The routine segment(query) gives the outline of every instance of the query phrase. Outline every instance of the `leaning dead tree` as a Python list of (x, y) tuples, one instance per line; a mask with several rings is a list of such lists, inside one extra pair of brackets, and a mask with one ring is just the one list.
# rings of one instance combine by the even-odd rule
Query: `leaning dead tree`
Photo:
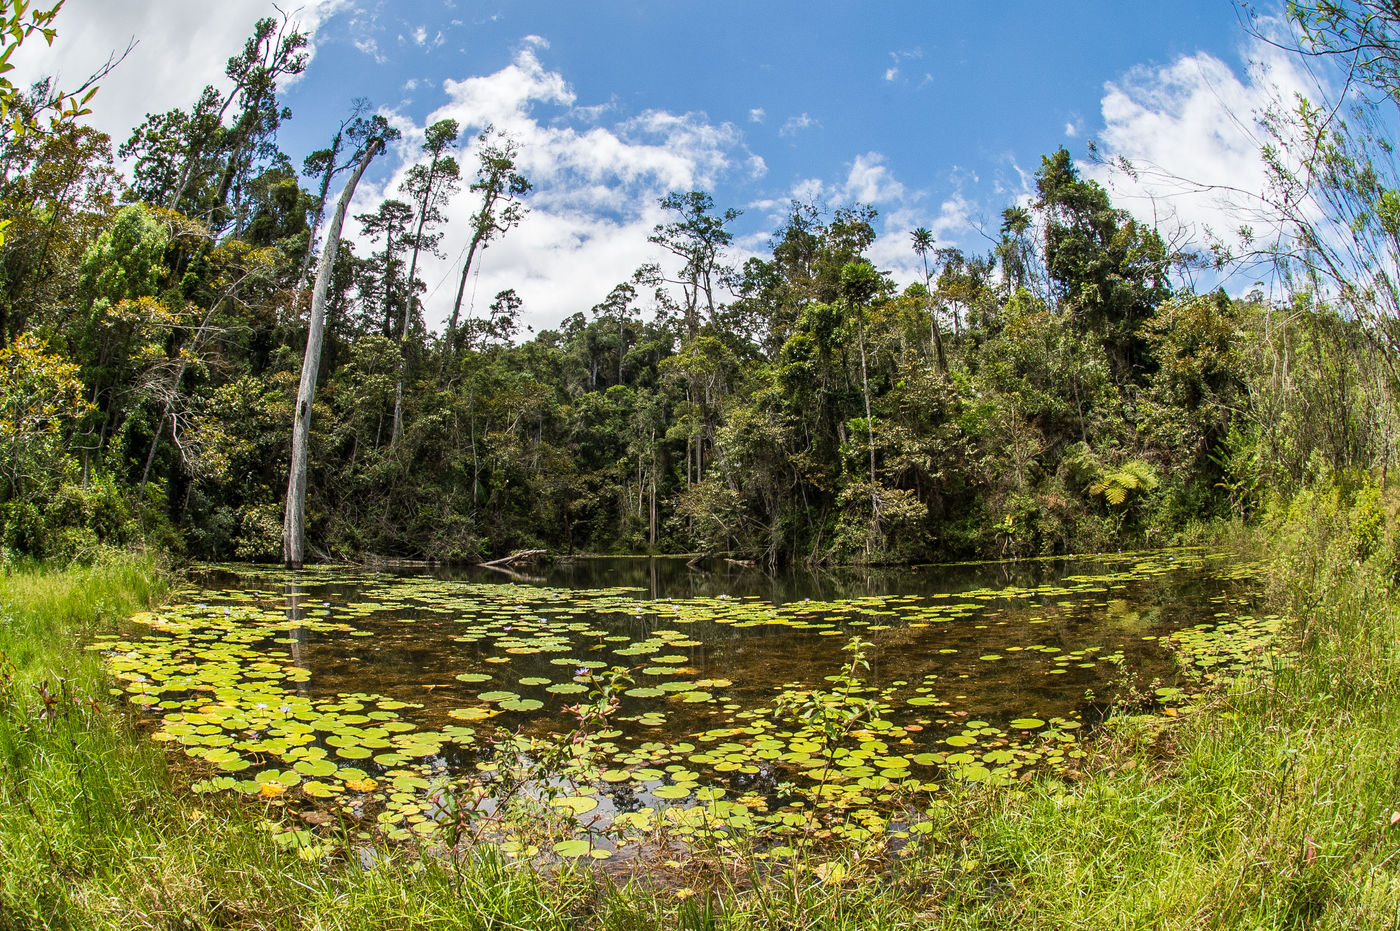
[(304, 561), (305, 539), (305, 512), (310, 424), (324, 333), (326, 295), (334, 266), (345, 214), (358, 184), (373, 158), (385, 149), (385, 133), (378, 133), (367, 140), (363, 154), (341, 195), (326, 234), (314, 286), (307, 341), (296, 406), (292, 443), (292, 453), (284, 516), (283, 541), (283, 560), (288, 568), (301, 568)]

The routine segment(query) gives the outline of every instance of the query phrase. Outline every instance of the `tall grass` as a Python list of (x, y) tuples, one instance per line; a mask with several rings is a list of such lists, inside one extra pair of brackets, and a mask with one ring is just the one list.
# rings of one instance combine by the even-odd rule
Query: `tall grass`
[[(949, 927), (1255, 929), (1400, 927), (1400, 826), (1389, 823), (1400, 806), (1400, 609), (1391, 581), (1396, 567), (1394, 508), (1370, 497), (1326, 489), (1307, 493), (1269, 520), (1257, 538), (1269, 542), (1271, 605), (1287, 613), (1300, 640), (1296, 655), (1229, 692), (1187, 720), (1168, 722), (1114, 721), (1086, 778), (1070, 787), (1046, 781), (993, 807), (972, 829), (979, 867), (940, 908), (940, 919)], [(996, 891), (980, 915), (970, 908), (977, 884)], [(1374, 533), (1378, 512), (1386, 532)]]
[(339, 860), (307, 862), (273, 845), (250, 804), (191, 799), (171, 774), (162, 751), (140, 737), (109, 696), (100, 663), (80, 648), (87, 635), (160, 598), (165, 584), (150, 560), (119, 557), (88, 569), (12, 571), (0, 593), (0, 650), (8, 657), (0, 711), (0, 928), (341, 929), (393, 928), (700, 929), (1372, 929), (1400, 927), (1400, 802), (1400, 602), (1392, 583), (1400, 564), (1394, 505), (1371, 491), (1345, 493), (1329, 488), (1305, 493), (1253, 536), (1269, 558), (1272, 609), (1286, 613), (1300, 642), (1294, 655), (1186, 717), (1169, 721), (1125, 717), (1113, 720), (1077, 782), (1046, 780), (1008, 791), (949, 786), (912, 856), (877, 862), (856, 848), (836, 853), (842, 867), (786, 874), (741, 851), (717, 851), (616, 884), (583, 868), (558, 871), (508, 862), (485, 849), (455, 860), (401, 848), (377, 848), (365, 862), (352, 841)]

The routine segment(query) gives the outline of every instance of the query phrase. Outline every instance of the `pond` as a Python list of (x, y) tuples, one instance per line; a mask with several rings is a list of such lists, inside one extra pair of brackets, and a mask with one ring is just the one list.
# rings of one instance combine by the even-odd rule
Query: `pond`
[[(379, 573), (330, 568), (292, 572), (247, 566), (204, 567), (168, 608), (134, 618), (129, 631), (97, 641), (123, 694), (149, 717), (155, 738), (181, 748), (192, 761), (195, 792), (231, 792), (351, 820), (360, 833), (452, 843), (497, 834), (509, 851), (536, 851), (539, 839), (505, 838), (508, 811), (543, 813), (546, 842), (561, 856), (608, 857), (627, 847), (627, 835), (668, 825), (684, 836), (820, 829), (837, 835), (905, 834), (921, 806), (949, 779), (996, 784), (1073, 769), (1085, 755), (1080, 740), (1114, 703), (1175, 715), (1205, 686), (1267, 656), (1280, 621), (1257, 613), (1254, 568), (1226, 554), (1179, 549), (1078, 559), (773, 576), (723, 563), (696, 570), (679, 559), (586, 559), (547, 567), (536, 576), (496, 573)], [(316, 850), (314, 833), (290, 830), (291, 843)]]

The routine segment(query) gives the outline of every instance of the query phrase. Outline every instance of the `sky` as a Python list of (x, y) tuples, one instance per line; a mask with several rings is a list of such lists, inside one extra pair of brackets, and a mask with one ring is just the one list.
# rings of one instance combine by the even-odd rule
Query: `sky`
[[(1298, 64), (1246, 33), (1231, 0), (1004, 2), (718, 0), (495, 0), (289, 0), (279, 5), (312, 36), (311, 66), (282, 92), (293, 114), (278, 138), (294, 162), (327, 143), (355, 98), (365, 98), (404, 134), (361, 184), (352, 212), (368, 212), (398, 189), (430, 123), (452, 117), (464, 128), (458, 155), (465, 176), (475, 171), (475, 135), (489, 123), (521, 144), (520, 167), (534, 184), (525, 221), (481, 255), (467, 301), (480, 314), (499, 290), (513, 287), (524, 300), (523, 321), (539, 329), (594, 306), (641, 264), (664, 258), (646, 237), (665, 218), (657, 203), (669, 191), (706, 190), (720, 209), (736, 208), (734, 261), (762, 253), (795, 199), (832, 209), (862, 202), (879, 210), (871, 258), (902, 283), (918, 277), (908, 231), (927, 226), (940, 244), (985, 253), (997, 235), (1002, 208), (1032, 197), (1041, 156), (1064, 145), (1122, 206), (1149, 220), (1220, 232), (1241, 222), (1216, 196), (1152, 182), (1155, 170), (1130, 179), (1089, 158), (1091, 141), (1108, 162), (1119, 155), (1201, 185), (1256, 190), (1263, 184), (1256, 116), (1277, 95), (1308, 86)], [(146, 113), (189, 106), (205, 84), (222, 85), (224, 61), (238, 50), (258, 17), (278, 14), (270, 0), (66, 0), (51, 49), (31, 40), (14, 58), (16, 84), (51, 75), (71, 87), (134, 39), (135, 48), (101, 86), (89, 120), (121, 143)], [(425, 262), (425, 317), (438, 328), (450, 312), (475, 200), (465, 184), (446, 210), (442, 256)]]

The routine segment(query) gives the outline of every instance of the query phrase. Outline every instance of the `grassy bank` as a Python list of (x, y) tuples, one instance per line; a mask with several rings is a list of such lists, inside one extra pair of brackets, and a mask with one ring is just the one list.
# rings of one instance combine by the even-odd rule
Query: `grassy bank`
[(1400, 925), (1400, 826), (1390, 822), (1400, 803), (1400, 601), (1391, 589), (1397, 561), (1394, 508), (1370, 490), (1348, 495), (1329, 490), (1303, 495), (1251, 540), (1267, 541), (1272, 609), (1288, 615), (1301, 644), (1295, 657), (1179, 720), (1119, 717), (1077, 782), (1044, 781), (1019, 791), (950, 788), (917, 855), (893, 866), (853, 850), (841, 868), (783, 876), (736, 854), (704, 856), (618, 885), (580, 867), (557, 875), (506, 863), (487, 852), (459, 862), (419, 857), (411, 848), (386, 849), (367, 870), (356, 856), (308, 863), (272, 843), (253, 805), (191, 800), (168, 769), (163, 752), (139, 736), (110, 700), (99, 660), (79, 648), (83, 635), (161, 597), (160, 575), (149, 561), (119, 557), (87, 570), (13, 572), (4, 579), (0, 649), (8, 658), (0, 704), (0, 927), (29, 928), (1054, 928), (1385, 928)]

